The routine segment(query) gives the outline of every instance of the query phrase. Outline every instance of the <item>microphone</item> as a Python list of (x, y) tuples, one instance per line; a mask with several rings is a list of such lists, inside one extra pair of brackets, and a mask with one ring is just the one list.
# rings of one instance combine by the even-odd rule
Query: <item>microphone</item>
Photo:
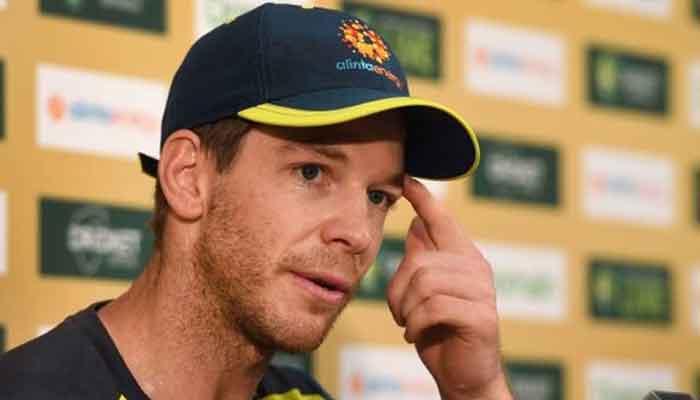
[(642, 400), (695, 400), (690, 394), (678, 392), (663, 391), (657, 390), (653, 390), (646, 395)]

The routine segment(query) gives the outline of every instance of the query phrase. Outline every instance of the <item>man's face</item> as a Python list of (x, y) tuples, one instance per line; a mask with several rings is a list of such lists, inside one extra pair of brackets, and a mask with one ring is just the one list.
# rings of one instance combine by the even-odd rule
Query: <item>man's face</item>
[(316, 128), (287, 128), (255, 126), (244, 138), (231, 168), (216, 179), (211, 200), (196, 247), (197, 264), (206, 286), (214, 295), (216, 305), (233, 329), (239, 330), (257, 345), (289, 351), (310, 351), (320, 344), (343, 307), (348, 303), (378, 251), (382, 238), (383, 226), (389, 207), (401, 196), (403, 173), (403, 129), (398, 112), (389, 112), (338, 125)]

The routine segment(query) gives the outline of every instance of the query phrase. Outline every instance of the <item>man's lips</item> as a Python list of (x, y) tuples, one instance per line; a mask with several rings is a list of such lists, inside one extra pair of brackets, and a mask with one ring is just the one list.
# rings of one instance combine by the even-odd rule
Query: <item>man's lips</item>
[(329, 303), (338, 304), (342, 302), (345, 297), (349, 294), (352, 286), (349, 280), (329, 274), (319, 273), (292, 272), (294, 279), (311, 294)]

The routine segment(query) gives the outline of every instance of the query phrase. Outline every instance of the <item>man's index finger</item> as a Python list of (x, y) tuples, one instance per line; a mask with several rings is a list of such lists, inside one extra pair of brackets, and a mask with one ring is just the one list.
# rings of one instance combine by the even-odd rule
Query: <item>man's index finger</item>
[(461, 231), (456, 223), (450, 216), (438, 201), (422, 183), (413, 178), (406, 176), (404, 187), (404, 197), (409, 201), (418, 215), (422, 220), (430, 237), (438, 250), (461, 252), (465, 250), (466, 241)]

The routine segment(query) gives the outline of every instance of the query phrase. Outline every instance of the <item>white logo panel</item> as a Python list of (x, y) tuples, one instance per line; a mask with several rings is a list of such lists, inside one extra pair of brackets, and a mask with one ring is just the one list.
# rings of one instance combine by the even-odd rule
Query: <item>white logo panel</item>
[[(195, 30), (195, 37), (198, 38), (220, 25), (228, 22), (240, 15), (248, 11), (269, 1), (270, 0), (196, 0), (195, 5), (195, 20), (194, 24)], [(312, 1), (296, 0), (286, 0), (281, 3), (311, 6)]]
[(340, 361), (340, 399), (345, 400), (432, 400), (440, 398), (437, 387), (428, 370), (424, 367), (413, 347), (396, 347), (380, 346), (348, 345), (341, 348)]
[(673, 163), (669, 160), (642, 153), (634, 153), (594, 147), (588, 147), (583, 150), (581, 159), (582, 165), (583, 204), (585, 213), (592, 218), (618, 220), (658, 226), (667, 226), (672, 224), (675, 216), (675, 175)]
[(587, 2), (590, 6), (605, 8), (618, 11), (627, 12), (649, 17), (657, 18), (661, 19), (670, 17), (672, 12), (673, 0), (587, 0)]
[(556, 321), (564, 319), (567, 306), (567, 281), (566, 258), (564, 252), (559, 249), (515, 246), (497, 243), (479, 242), (477, 246), (491, 265), (493, 269), (497, 295), (497, 308), (500, 316), (519, 319), (540, 319)]
[(675, 382), (675, 372), (672, 367), (661, 365), (637, 364), (602, 361), (597, 361), (590, 364), (587, 369), (587, 392), (586, 399), (591, 400), (640, 400), (650, 391), (656, 389), (670, 391), (678, 391)]
[(688, 92), (689, 119), (690, 125), (694, 128), (700, 129), (700, 61), (697, 61), (689, 65), (688, 73), (689, 77)]
[(167, 87), (161, 83), (97, 72), (44, 64), (39, 66), (37, 72), (38, 91), (36, 108), (38, 119), (37, 141), (41, 147), (57, 148), (72, 151), (124, 158), (135, 159), (139, 151), (154, 155), (159, 153), (160, 129), (161, 118), (167, 95)]
[(691, 322), (693, 331), (697, 334), (700, 334), (700, 262), (690, 269), (691, 276), (690, 289), (690, 306), (692, 315), (691, 316)]
[(512, 98), (550, 105), (561, 105), (565, 102), (566, 88), (565, 44), (561, 37), (547, 33), (500, 24), (477, 18), (470, 18), (465, 27), (466, 58), (465, 63), (465, 84), (468, 89), (481, 94)]

